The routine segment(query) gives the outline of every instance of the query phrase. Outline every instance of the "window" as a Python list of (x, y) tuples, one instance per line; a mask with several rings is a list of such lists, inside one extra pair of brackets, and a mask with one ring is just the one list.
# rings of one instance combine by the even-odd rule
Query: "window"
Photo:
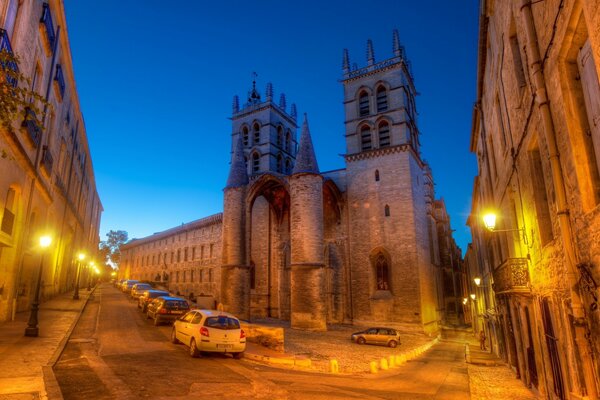
[(534, 200), (539, 233), (542, 246), (543, 246), (553, 239), (552, 225), (551, 220), (546, 188), (546, 183), (539, 148), (535, 148), (529, 151), (529, 158), (532, 184), (533, 186)]
[(255, 263), (252, 261), (251, 261), (249, 270), (250, 278), (250, 287), (251, 289), (255, 289), (256, 287), (256, 272)]
[(376, 93), (377, 107), (377, 112), (382, 112), (388, 110), (387, 93), (386, 88), (383, 86), (379, 86)]
[(281, 154), (280, 153), (277, 157), (277, 162), (276, 169), (278, 173), (282, 173), (283, 171), (283, 159)]
[(287, 159), (286, 161), (286, 165), (285, 170), (287, 174), (291, 174), (292, 172), (292, 168), (290, 159)]
[(253, 126), (253, 142), (255, 145), (260, 143), (260, 126), (256, 122)]
[(380, 253), (377, 257), (376, 262), (376, 284), (377, 290), (389, 290), (389, 277), (388, 264), (387, 260), (384, 255)]
[(204, 278), (204, 270), (200, 270), (199, 273), (199, 282), (202, 283)]
[(208, 280), (209, 282), (213, 282), (213, 269), (211, 269), (213, 268), (209, 269), (209, 275)]
[(520, 51), (520, 47), (517, 34), (515, 22), (514, 18), (511, 18), (510, 33), (510, 44), (511, 48), (514, 67), (516, 81), (520, 89), (523, 89), (526, 85), (525, 75)]
[(184, 251), (184, 261), (188, 261), (188, 248), (185, 248)]
[(283, 145), (283, 128), (280, 126), (278, 126), (277, 129), (277, 136), (276, 140), (277, 142), (277, 146), (281, 148)]
[(372, 147), (372, 142), (370, 128), (365, 125), (361, 128), (360, 132), (361, 144), (361, 150), (370, 150)]
[(200, 252), (200, 256), (201, 260), (204, 259), (204, 247), (202, 244)]
[(289, 153), (291, 153), (291, 132), (288, 130), (286, 133), (286, 151)]
[(187, 271), (184, 270), (183, 273), (183, 277), (182, 282), (185, 283), (186, 283), (186, 279)]
[(380, 175), (379, 170), (376, 170), (375, 173), (375, 181), (378, 182), (380, 181)]
[(196, 259), (196, 247), (192, 247), (192, 254), (191, 259), (194, 260)]
[(252, 172), (255, 173), (259, 172), (260, 168), (260, 161), (259, 154), (255, 152), (252, 156)]
[(577, 58), (577, 63), (581, 79), (581, 85), (583, 89), (583, 96), (590, 129), (589, 135), (592, 141), (598, 170), (600, 172), (600, 85), (597, 71), (595, 65), (589, 39), (588, 39), (583, 46), (580, 51)]
[(379, 147), (386, 147), (390, 146), (390, 131), (389, 124), (384, 121), (379, 124)]
[(384, 212), (386, 217), (389, 217), (390, 215), (390, 209), (389, 205), (385, 205)]
[(177, 262), (180, 262), (181, 260), (181, 249), (178, 249), (177, 252)]
[(210, 249), (209, 247), (210, 255), (211, 260), (213, 257), (213, 252), (214, 244), (210, 244)]
[(359, 116), (368, 116), (370, 112), (369, 107), (369, 97), (367, 92), (364, 91), (360, 93), (359, 98)]
[(243, 144), (244, 146), (248, 146), (249, 144), (249, 134), (248, 127), (244, 126), (242, 129)]

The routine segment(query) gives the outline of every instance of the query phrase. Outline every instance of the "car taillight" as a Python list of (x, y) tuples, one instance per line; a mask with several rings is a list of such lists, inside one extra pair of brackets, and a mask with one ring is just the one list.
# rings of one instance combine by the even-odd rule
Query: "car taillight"
[(201, 336), (209, 337), (210, 336), (209, 333), (208, 329), (206, 327), (202, 327), (201, 326), (200, 331)]
[(159, 312), (161, 314), (167, 314), (168, 312), (168, 310), (164, 308), (161, 308)]
[(246, 338), (246, 335), (243, 329), (241, 329), (240, 332), (240, 339)]

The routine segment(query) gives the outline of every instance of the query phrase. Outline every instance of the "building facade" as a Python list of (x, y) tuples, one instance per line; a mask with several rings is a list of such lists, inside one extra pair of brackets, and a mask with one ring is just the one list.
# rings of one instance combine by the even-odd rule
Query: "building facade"
[[(600, 248), (600, 90), (598, 75), (600, 61), (600, 1), (561, 0), (540, 2), (523, 0), (513, 2), (481, 1), (477, 97), (473, 118), (471, 149), (478, 158), (478, 175), (474, 184), (472, 213), (469, 220), (474, 240), (467, 257), (471, 278), (479, 278), (479, 286), (470, 281), (471, 290), (484, 305), (479, 307), (480, 323), (493, 343), (493, 351), (505, 359), (523, 382), (538, 391), (544, 398), (561, 399), (598, 398), (600, 334), (598, 295)], [(496, 227), (490, 231), (481, 219), (491, 211), (497, 214)]]
[[(77, 264), (73, 261), (75, 251), (84, 251), (90, 254), (97, 252), (99, 239), (98, 233), (102, 206), (97, 192), (86, 134), (75, 84), (63, 5), (62, 1), (18, 0), (0, 1), (0, 49), (17, 55), (20, 60), (17, 67), (31, 82), (15, 82), (20, 86), (29, 88), (44, 98), (49, 105), (41, 127), (31, 119), (14, 121), (10, 127), (0, 127), (0, 320), (10, 319), (17, 312), (28, 308), (35, 290), (41, 254), (37, 245), (41, 233), (51, 235), (52, 243), (44, 258), (40, 291), (42, 299), (72, 289), (75, 281)], [(87, 278), (84, 271), (82, 282)]]
[[(440, 284), (440, 259), (432, 174), (421, 154), (415, 102), (416, 91), (408, 62), (397, 32), (393, 34), (393, 57), (376, 63), (371, 40), (367, 46), (367, 66), (350, 68), (348, 51), (343, 54), (343, 76), (346, 142), (345, 168), (326, 172), (319, 171), (307, 119), (304, 115), (299, 141), (296, 105), (287, 106), (284, 94), (275, 102), (272, 84), (268, 84), (263, 98), (254, 83), (244, 104), (235, 95), (233, 103), (230, 174), (224, 192), (224, 210), (220, 222), (221, 241), (218, 246), (220, 285), (210, 293), (226, 309), (244, 318), (271, 317), (289, 320), (294, 328), (322, 330), (331, 322), (387, 321), (421, 324), (426, 332), (438, 332), (444, 305), (437, 288)], [(141, 245), (169, 235), (168, 231), (126, 244), (123, 255), (130, 260), (122, 275), (140, 278), (146, 273), (135, 253)], [(198, 293), (200, 275), (195, 271), (194, 293)], [(172, 269), (169, 284), (174, 284)]]

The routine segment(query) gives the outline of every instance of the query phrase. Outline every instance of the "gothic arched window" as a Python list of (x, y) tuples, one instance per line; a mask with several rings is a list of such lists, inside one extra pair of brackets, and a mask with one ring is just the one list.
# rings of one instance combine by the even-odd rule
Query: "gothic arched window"
[(259, 171), (260, 167), (260, 159), (259, 154), (255, 152), (252, 156), (252, 171), (253, 173), (257, 173)]
[(249, 270), (250, 280), (250, 287), (251, 289), (255, 289), (256, 285), (256, 270), (255, 263), (252, 261), (251, 261)]
[(389, 282), (389, 271), (388, 262), (385, 256), (381, 253), (377, 256), (376, 263), (376, 284), (377, 290), (389, 290), (390, 287)]
[(390, 209), (389, 205), (386, 204), (384, 210), (385, 216), (388, 217), (390, 216)]
[(260, 127), (258, 123), (255, 123), (253, 126), (253, 138), (254, 144), (259, 144), (260, 142)]
[(277, 157), (277, 164), (276, 166), (278, 174), (283, 172), (283, 158), (281, 154), (280, 153)]
[(285, 138), (286, 143), (285, 144), (285, 148), (288, 153), (291, 153), (291, 132), (288, 130), (286, 134), (286, 140)]
[(376, 170), (375, 173), (375, 181), (378, 181), (376, 182), (380, 181), (380, 175), (379, 170)]
[(369, 115), (370, 112), (369, 107), (369, 96), (367, 92), (366, 91), (362, 91), (359, 96), (359, 116), (365, 116)]
[(283, 128), (280, 126), (278, 126), (277, 129), (277, 146), (281, 148), (283, 144)]
[(388, 110), (387, 92), (385, 87), (383, 86), (379, 86), (376, 93), (377, 111), (378, 112), (382, 112)]
[(286, 161), (285, 170), (286, 174), (291, 174), (292, 170), (291, 162), (290, 159), (287, 159)]
[(360, 129), (361, 146), (361, 150), (370, 150), (372, 147), (372, 143), (371, 132), (369, 126), (365, 125)]
[(248, 127), (244, 126), (242, 129), (243, 143), (244, 146), (248, 146), (249, 144), (249, 134)]
[(386, 147), (390, 146), (390, 131), (389, 124), (384, 121), (379, 124), (378, 130), (379, 132), (379, 147)]

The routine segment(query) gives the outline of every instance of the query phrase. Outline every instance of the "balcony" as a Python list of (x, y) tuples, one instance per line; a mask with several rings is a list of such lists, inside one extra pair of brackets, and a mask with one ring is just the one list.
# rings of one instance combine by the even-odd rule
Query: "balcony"
[(65, 88), (65, 83), (61, 65), (57, 63), (56, 68), (56, 72), (54, 80), (55, 88), (57, 91), (61, 100), (63, 99)]
[(18, 82), (16, 75), (19, 70), (16, 62), (13, 57), (13, 52), (7, 32), (3, 29), (0, 29), (0, 52), (6, 52), (9, 57), (7, 57), (4, 54), (0, 59), (0, 65), (2, 69), (6, 71), (5, 76), (6, 80), (11, 86), (16, 87)]
[(43, 151), (41, 163), (42, 168), (45, 169), (48, 175), (51, 176), (53, 164), (53, 157), (48, 147), (49, 146), (43, 146)]
[(494, 291), (498, 294), (508, 293), (509, 294), (526, 294), (530, 293), (530, 279), (528, 271), (528, 260), (525, 258), (507, 258), (500, 266), (496, 268), (493, 274), (494, 280)]
[(53, 24), (52, 17), (48, 3), (43, 3), (43, 8), (42, 15), (40, 20), (40, 24), (42, 25), (43, 31), (45, 35), (47, 44), (47, 48), (50, 52), (52, 54), (55, 44), (56, 39), (56, 35)]
[(34, 111), (30, 108), (26, 108), (25, 113), (25, 117), (22, 123), (22, 127), (26, 129), (28, 133), (28, 136), (34, 146), (35, 147), (39, 146), (40, 141), (41, 137), (41, 129), (38, 124), (36, 115)]

